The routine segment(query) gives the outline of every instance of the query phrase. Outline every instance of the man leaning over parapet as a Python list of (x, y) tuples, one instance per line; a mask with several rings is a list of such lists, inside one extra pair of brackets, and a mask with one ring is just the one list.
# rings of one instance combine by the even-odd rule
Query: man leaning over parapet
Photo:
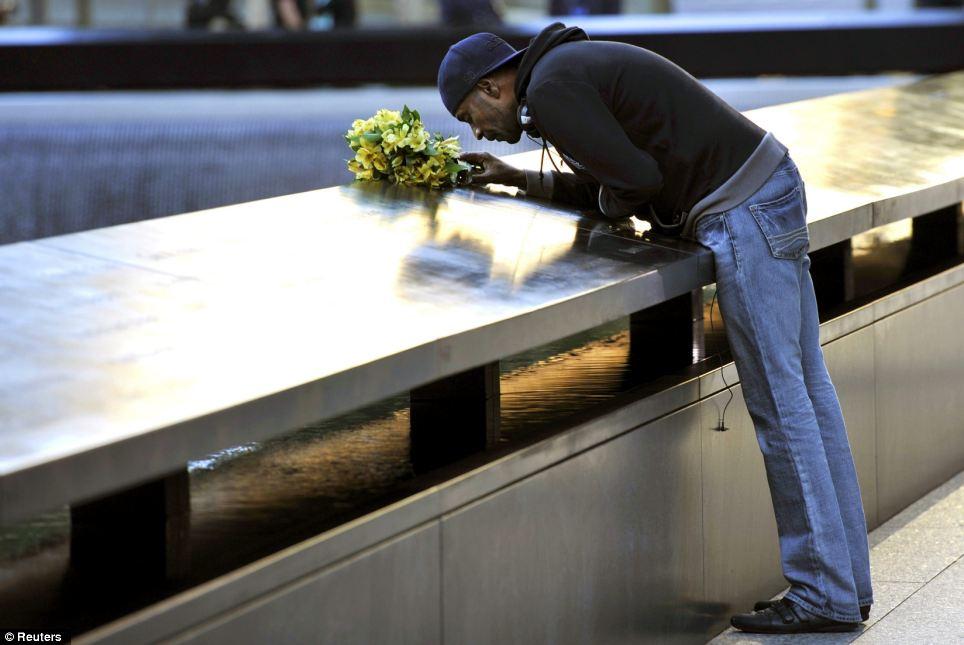
[(805, 186), (786, 146), (720, 99), (682, 68), (647, 49), (619, 43), (590, 40), (581, 29), (554, 23), (534, 37), (527, 48), (517, 51), (493, 34), (478, 33), (451, 46), (440, 67), (437, 87), (450, 114), (469, 124), (476, 137), (515, 143), (525, 133), (555, 147), (574, 172), (521, 171), (486, 153), (465, 153), (463, 158), (482, 168), (472, 182), (514, 185), (532, 195), (595, 210), (612, 221), (637, 216), (650, 221), (658, 232), (694, 240), (713, 251), (719, 300), (728, 339), (765, 464), (779, 535), (782, 569), (791, 588), (780, 601), (760, 601), (753, 612), (733, 616), (730, 623), (744, 631), (778, 633), (853, 631), (868, 618), (872, 597), (866, 527), (855, 468), (840, 407), (820, 349), (818, 313), (809, 267)]

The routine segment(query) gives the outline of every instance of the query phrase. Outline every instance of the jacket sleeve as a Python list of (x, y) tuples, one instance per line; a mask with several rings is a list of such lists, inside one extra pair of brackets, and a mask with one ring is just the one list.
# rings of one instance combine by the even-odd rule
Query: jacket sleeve
[(598, 192), (594, 195), (597, 207), (607, 218), (618, 219), (629, 217), (654, 198), (662, 188), (663, 178), (655, 159), (632, 143), (618, 121), (603, 101), (596, 87), (577, 81), (550, 80), (528, 90), (528, 100), (537, 126), (543, 135), (578, 161), (599, 184)]
[(600, 185), (590, 177), (583, 176), (568, 172), (561, 172), (553, 170), (544, 172), (541, 180), (539, 170), (525, 170), (526, 182), (526, 192), (527, 196), (549, 199), (585, 209), (598, 209), (598, 193)]

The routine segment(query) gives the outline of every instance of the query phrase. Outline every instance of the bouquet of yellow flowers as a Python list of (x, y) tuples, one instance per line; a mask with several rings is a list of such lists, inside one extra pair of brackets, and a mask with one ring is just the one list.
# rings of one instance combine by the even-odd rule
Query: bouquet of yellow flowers
[(360, 180), (372, 180), (387, 179), (396, 184), (437, 188), (458, 185), (466, 176), (472, 165), (458, 160), (460, 149), (458, 137), (443, 138), (439, 133), (431, 134), (424, 128), (419, 113), (406, 107), (400, 112), (380, 108), (372, 118), (355, 120), (344, 136), (355, 157), (347, 162), (348, 169)]

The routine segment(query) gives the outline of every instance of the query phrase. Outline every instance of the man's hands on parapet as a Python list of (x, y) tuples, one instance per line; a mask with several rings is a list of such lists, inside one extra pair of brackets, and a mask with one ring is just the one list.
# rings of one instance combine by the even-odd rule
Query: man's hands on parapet
[(526, 178), (523, 171), (504, 162), (492, 154), (485, 152), (467, 152), (460, 155), (460, 160), (467, 162), (476, 167), (471, 174), (471, 185), (480, 185), (492, 183), (518, 187), (522, 189), (526, 189)]

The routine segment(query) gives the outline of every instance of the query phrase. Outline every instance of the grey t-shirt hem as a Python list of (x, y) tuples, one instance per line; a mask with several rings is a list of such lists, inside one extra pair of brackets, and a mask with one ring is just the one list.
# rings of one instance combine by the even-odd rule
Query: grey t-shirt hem
[(771, 132), (766, 132), (757, 147), (738, 170), (720, 186), (695, 204), (685, 217), (681, 237), (692, 239), (698, 221), (704, 216), (725, 211), (742, 203), (762, 186), (788, 153), (788, 149)]

